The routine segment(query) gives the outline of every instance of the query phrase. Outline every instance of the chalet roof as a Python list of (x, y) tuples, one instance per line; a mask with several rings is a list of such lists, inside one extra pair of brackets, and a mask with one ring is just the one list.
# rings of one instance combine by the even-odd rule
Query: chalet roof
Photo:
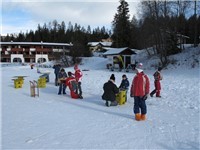
[(64, 43), (55, 43), (41, 42), (14, 42), (10, 41), (12, 42), (0, 42), (0, 45), (36, 45), (51, 46), (74, 46), (72, 44)]
[(108, 47), (112, 45), (112, 42), (89, 42), (88, 45), (93, 46), (97, 46), (99, 44), (103, 46), (107, 46)]
[(131, 54), (136, 54), (134, 50), (127, 47), (123, 47), (125, 48), (103, 48), (107, 50), (108, 51), (103, 54), (104, 55), (117, 55), (121, 53), (126, 50), (130, 50), (131, 52)]

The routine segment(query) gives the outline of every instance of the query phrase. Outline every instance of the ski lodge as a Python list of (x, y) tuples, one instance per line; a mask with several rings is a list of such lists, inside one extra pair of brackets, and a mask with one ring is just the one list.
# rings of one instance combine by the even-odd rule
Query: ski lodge
[(12, 62), (29, 63), (38, 63), (47, 62), (55, 59), (55, 53), (62, 53), (64, 54), (69, 52), (71, 47), (73, 46), (72, 44), (62, 43), (56, 43), (38, 42), (16, 42), (10, 41), (12, 42), (0, 42), (1, 48), (0, 46), (1, 58), (1, 62), (9, 62), (14, 63)]

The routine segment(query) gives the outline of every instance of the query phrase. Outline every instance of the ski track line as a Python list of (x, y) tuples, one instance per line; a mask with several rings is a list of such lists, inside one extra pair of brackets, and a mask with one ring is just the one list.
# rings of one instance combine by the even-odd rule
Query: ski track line
[(33, 142), (38, 140), (40, 138), (48, 134), (48, 132), (44, 133), (40, 135), (30, 138), (25, 141), (27, 143), (33, 143)]

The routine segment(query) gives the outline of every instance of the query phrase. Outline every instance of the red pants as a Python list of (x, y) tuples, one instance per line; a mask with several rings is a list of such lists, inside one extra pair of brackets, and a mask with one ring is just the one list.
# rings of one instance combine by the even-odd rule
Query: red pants
[(160, 81), (159, 80), (154, 82), (155, 88), (150, 94), (152, 97), (156, 92), (156, 97), (160, 97), (160, 93), (161, 87)]
[(71, 98), (78, 99), (79, 97), (79, 95), (75, 93), (75, 92), (71, 90), (70, 92)]
[(160, 96), (161, 85), (159, 80), (154, 82), (155, 86), (156, 93), (156, 97)]

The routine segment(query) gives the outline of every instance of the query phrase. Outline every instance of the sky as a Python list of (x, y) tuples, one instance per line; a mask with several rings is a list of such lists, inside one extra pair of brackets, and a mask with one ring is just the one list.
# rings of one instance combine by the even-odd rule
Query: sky
[[(53, 20), (57, 20), (60, 24), (63, 20), (67, 26), (70, 21), (73, 25), (76, 23), (82, 26), (84, 26), (87, 30), (87, 26), (90, 25), (92, 29), (97, 27), (101, 27), (105, 26), (107, 29), (111, 29), (111, 22), (113, 21), (115, 13), (117, 13), (117, 7), (120, 5), (119, 0), (0, 0), (2, 4), (0, 7), (1, 13), (1, 35), (5, 35), (13, 33), (26, 32), (31, 30), (35, 30), (39, 24), (43, 26), (45, 22), (46, 23), (52, 22)], [(127, 0), (129, 5), (130, 15), (130, 20), (133, 15), (137, 16), (137, 8), (139, 0)]]

